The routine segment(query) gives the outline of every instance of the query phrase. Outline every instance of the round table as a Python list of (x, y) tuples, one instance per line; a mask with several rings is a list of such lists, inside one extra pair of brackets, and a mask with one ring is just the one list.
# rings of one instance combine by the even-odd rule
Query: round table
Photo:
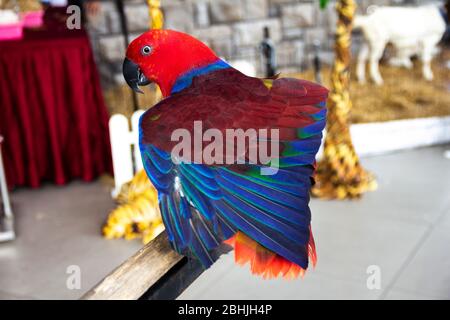
[(25, 30), (24, 39), (13, 41), (0, 41), (0, 135), (4, 136), (3, 151), (7, 179), (9, 187), (20, 186), (38, 187), (45, 180), (61, 185), (75, 178), (89, 181), (104, 173), (111, 173), (112, 169), (108, 127), (108, 113), (103, 99), (97, 71), (88, 37), (84, 30), (71, 30), (47, 27), (40, 30)]

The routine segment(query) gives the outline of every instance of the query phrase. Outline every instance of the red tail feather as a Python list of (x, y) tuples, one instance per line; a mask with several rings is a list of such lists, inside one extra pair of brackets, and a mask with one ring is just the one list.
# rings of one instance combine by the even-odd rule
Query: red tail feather
[[(241, 232), (237, 232), (233, 237), (224, 242), (235, 248), (235, 262), (240, 265), (244, 265), (250, 262), (250, 269), (253, 274), (260, 275), (265, 279), (271, 279), (283, 276), (286, 279), (294, 279), (299, 276), (304, 277), (305, 271), (303, 268), (279, 255), (264, 247)], [(310, 226), (310, 237), (308, 245), (308, 254), (313, 266), (316, 266), (317, 258), (314, 240)]]

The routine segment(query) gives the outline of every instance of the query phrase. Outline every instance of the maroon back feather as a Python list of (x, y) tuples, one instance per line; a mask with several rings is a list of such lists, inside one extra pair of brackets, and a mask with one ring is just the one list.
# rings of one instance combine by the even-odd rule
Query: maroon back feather
[[(204, 131), (211, 128), (218, 129), (223, 132), (227, 129), (280, 129), (280, 140), (294, 140), (298, 138), (296, 129), (311, 125), (314, 121), (309, 115), (314, 114), (322, 109), (315, 104), (325, 101), (328, 93), (327, 89), (310, 81), (287, 78), (265, 80), (247, 76), (232, 68), (207, 73), (194, 78), (190, 87), (163, 100), (146, 112), (141, 120), (142, 142), (151, 144), (169, 153), (178, 141), (170, 141), (170, 136), (175, 129), (184, 128), (193, 133), (194, 121), (202, 121)], [(263, 81), (272, 81), (272, 86), (266, 86)]]

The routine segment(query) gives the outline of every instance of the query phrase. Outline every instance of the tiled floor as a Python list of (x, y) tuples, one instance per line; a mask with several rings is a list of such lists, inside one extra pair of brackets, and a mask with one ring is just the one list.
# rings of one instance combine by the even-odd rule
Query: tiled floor
[[(12, 201), (16, 222), (17, 238), (14, 242), (0, 243), (0, 299), (77, 299), (117, 266), (139, 249), (141, 245), (140, 241), (127, 242), (123, 240), (104, 240), (101, 235), (101, 227), (108, 213), (114, 206), (107, 187), (98, 182), (90, 184), (75, 182), (66, 187), (47, 186), (38, 190), (20, 190), (12, 193)], [(68, 279), (67, 268), (72, 265), (80, 266), (81, 275), (81, 289), (68, 290), (66, 283)]]
[[(359, 201), (312, 201), (313, 225), (319, 257), (318, 265), (302, 279), (292, 281), (278, 280), (264, 281), (250, 275), (247, 269), (234, 265), (231, 256), (225, 256), (211, 268), (205, 272), (181, 295), (180, 299), (415, 299), (450, 299), (450, 160), (443, 157), (444, 151), (450, 147), (440, 146), (363, 159), (363, 164), (377, 175), (380, 190), (366, 195)], [(106, 188), (98, 182), (91, 184), (74, 183), (64, 188), (49, 186), (39, 190), (23, 190), (13, 193), (13, 203), (17, 221), (18, 238), (15, 242), (0, 244), (0, 299), (35, 298), (77, 298), (140, 247), (140, 242), (108, 241), (101, 238), (100, 231), (102, 223), (113, 204)], [(66, 270), (69, 265), (79, 265), (82, 273), (82, 290), (68, 290), (66, 286), (67, 277)], [(378, 266), (380, 271), (381, 289), (369, 290), (367, 286), (367, 268), (372, 265)]]

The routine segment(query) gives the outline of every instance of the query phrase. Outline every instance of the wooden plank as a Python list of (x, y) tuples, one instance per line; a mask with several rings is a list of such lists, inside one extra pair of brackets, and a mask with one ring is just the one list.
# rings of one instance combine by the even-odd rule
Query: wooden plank
[(145, 246), (104, 279), (96, 286), (85, 294), (81, 299), (86, 300), (137, 300), (183, 258), (171, 248), (165, 232), (163, 232), (155, 239)]
[(192, 284), (205, 270), (199, 261), (194, 259), (184, 258), (179, 262), (170, 270), (141, 297), (140, 300), (174, 300)]

